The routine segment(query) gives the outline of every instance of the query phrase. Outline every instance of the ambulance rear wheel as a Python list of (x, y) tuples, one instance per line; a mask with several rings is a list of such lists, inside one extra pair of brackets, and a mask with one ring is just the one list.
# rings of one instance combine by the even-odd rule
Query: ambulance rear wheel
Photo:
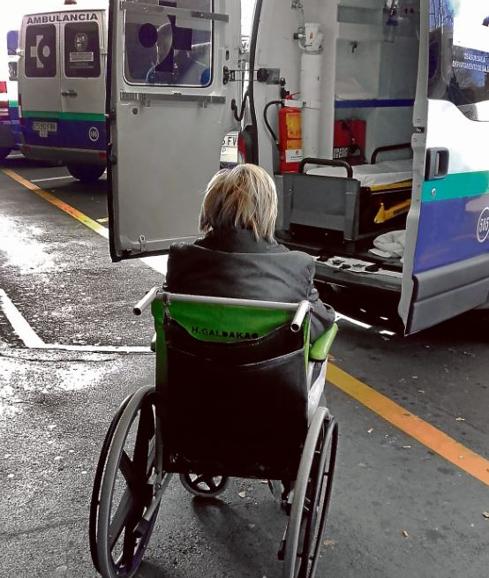
[(89, 165), (67, 164), (67, 169), (72, 176), (76, 179), (83, 183), (92, 183), (98, 180), (102, 175), (105, 171), (106, 166), (94, 165)]
[(0, 160), (2, 160), (4, 159), (10, 154), (11, 150), (10, 148), (2, 147), (0, 147)]

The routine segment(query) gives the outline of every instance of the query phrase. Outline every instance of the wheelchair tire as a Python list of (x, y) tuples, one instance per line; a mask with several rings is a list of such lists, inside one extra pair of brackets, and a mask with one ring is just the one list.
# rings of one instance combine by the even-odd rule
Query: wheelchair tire
[(285, 539), (283, 578), (315, 578), (319, 553), (325, 529), (333, 482), (338, 439), (338, 425), (325, 407), (319, 407), (314, 416), (308, 432), (298, 471), (289, 521)]
[(200, 497), (207, 498), (216, 497), (227, 489), (229, 482), (229, 478), (224, 476), (209, 476), (190, 473), (180, 474), (180, 480), (183, 486), (191, 493)]
[(135, 392), (127, 402), (118, 419), (105, 449), (105, 456), (100, 456), (103, 464), (99, 485), (98, 505), (93, 516), (96, 530), (92, 530), (96, 553), (95, 557), (97, 571), (105, 578), (132, 578), (138, 570), (157, 517), (162, 493), (168, 482), (170, 476), (162, 471), (162, 449), (158, 437), (159, 425), (157, 421), (155, 409), (155, 394), (153, 386), (146, 386)]
[(105, 436), (95, 474), (90, 506), (89, 525), (89, 541), (92, 560), (94, 567), (99, 571), (98, 557), (97, 552), (97, 528), (98, 510), (100, 502), (100, 496), (102, 476), (107, 462), (107, 458), (110, 446), (111, 445), (115, 430), (121, 416), (132, 396), (131, 394), (122, 402), (113, 418)]

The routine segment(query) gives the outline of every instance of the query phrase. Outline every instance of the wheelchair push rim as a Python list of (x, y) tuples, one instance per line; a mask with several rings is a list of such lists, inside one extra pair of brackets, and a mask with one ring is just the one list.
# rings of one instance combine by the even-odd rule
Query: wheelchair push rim
[(159, 425), (156, 418), (154, 386), (147, 386), (139, 390), (132, 396), (119, 418), (114, 431), (101, 480), (101, 485), (96, 522), (96, 547), (97, 569), (104, 578), (129, 578), (135, 575), (140, 565), (157, 517), (162, 492), (170, 477), (162, 471), (161, 445), (158, 438)]
[(325, 408), (320, 407), (316, 412), (309, 429), (301, 459), (294, 491), (294, 495), (286, 537), (284, 559), (283, 578), (313, 578), (316, 573), (321, 544), (325, 529), (333, 481), (338, 438), (338, 425)]

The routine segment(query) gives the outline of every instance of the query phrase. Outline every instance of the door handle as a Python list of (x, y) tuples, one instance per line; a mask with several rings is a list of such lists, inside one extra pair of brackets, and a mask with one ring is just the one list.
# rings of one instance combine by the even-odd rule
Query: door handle
[(441, 147), (442, 148), (428, 148), (426, 152), (425, 180), (434, 180), (443, 178), (448, 174), (449, 158), (449, 149)]
[(76, 97), (78, 94), (75, 90), (71, 89), (67, 90), (65, 90), (61, 91), (61, 95), (67, 97)]

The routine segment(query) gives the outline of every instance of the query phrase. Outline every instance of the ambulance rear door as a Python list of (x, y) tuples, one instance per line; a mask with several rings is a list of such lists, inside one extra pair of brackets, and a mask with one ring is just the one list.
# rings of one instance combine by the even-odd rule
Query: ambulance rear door
[(230, 130), (238, 128), (231, 107), (234, 98), (240, 106), (241, 83), (236, 81), (240, 43), (240, 2), (233, 0), (148, 0), (141, 2), (130, 0), (112, 0), (110, 4), (108, 76), (109, 156), (109, 201), (110, 249), (113, 260), (167, 252), (170, 244), (178, 240), (193, 240), (198, 232), (198, 216), (206, 184), (219, 167), (219, 158), (223, 138)]
[(60, 27), (58, 14), (54, 13), (28, 15), (23, 18), (20, 43), (21, 49), (21, 57), (19, 61), (19, 94), (22, 107), (21, 112), (23, 120), (22, 130), (26, 145), (37, 147), (61, 147), (59, 127), (59, 115), (61, 108), (60, 62), (59, 39)]
[(422, 2), (419, 75), (414, 117), (415, 132), (413, 136), (414, 170), (412, 207), (408, 217), (401, 303), (399, 310), (409, 333), (429, 327), (471, 309), (488, 304), (489, 296), (489, 126), (489, 9), (486, 3), (475, 0), (431, 0)]
[(105, 118), (105, 71), (106, 67), (105, 10), (87, 10), (68, 12), (62, 26), (61, 37), (62, 70), (61, 77), (61, 95), (63, 131), (67, 148), (102, 150), (106, 150)]

